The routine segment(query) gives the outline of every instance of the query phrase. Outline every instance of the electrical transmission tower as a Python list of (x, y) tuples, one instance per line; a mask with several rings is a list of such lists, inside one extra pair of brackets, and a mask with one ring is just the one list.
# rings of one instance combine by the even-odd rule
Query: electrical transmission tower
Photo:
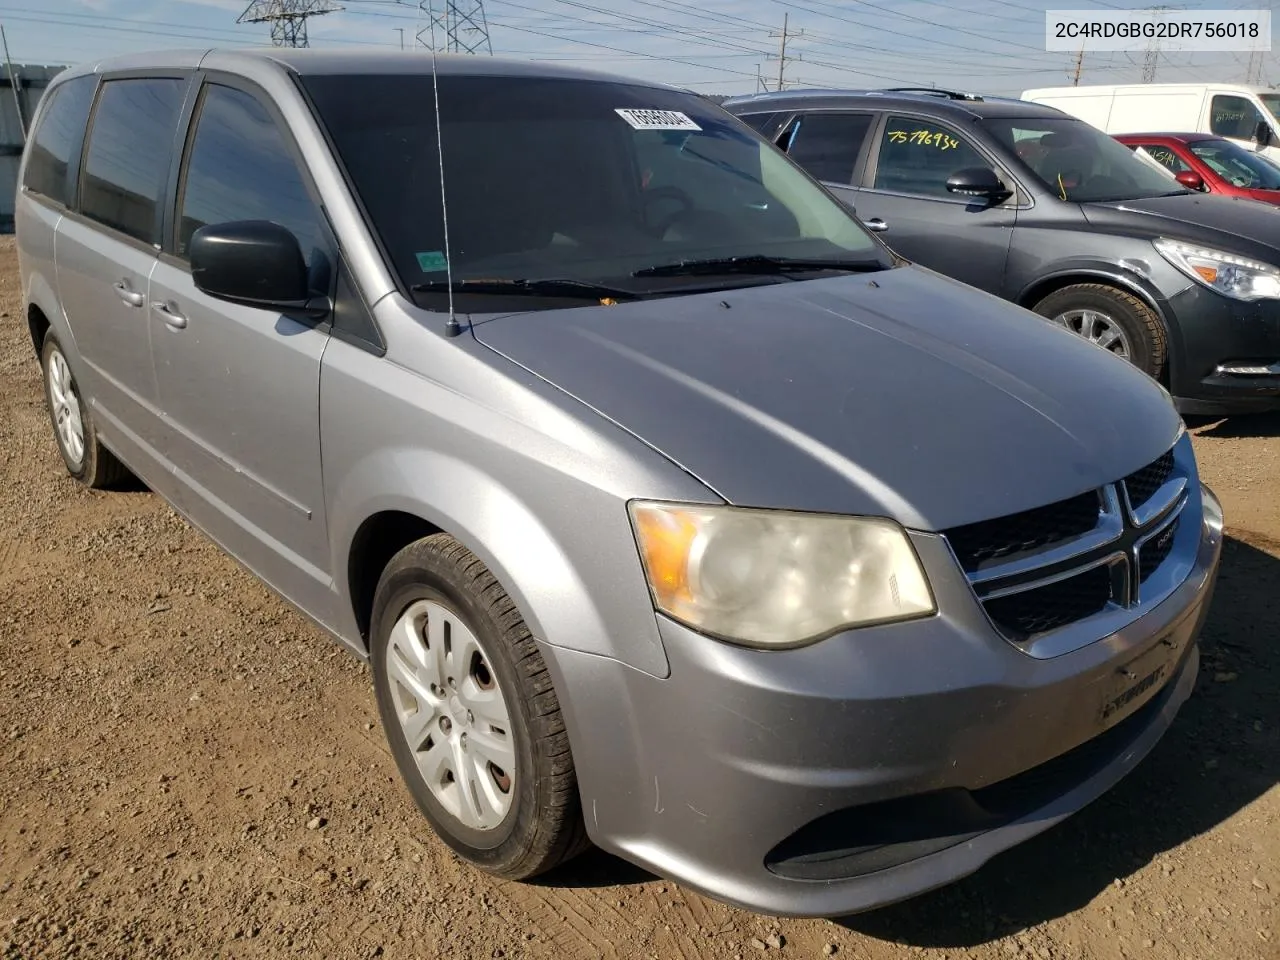
[[(428, 49), (437, 49), (447, 52), (471, 54), (486, 53), (492, 56), (492, 47), (484, 7), (483, 0), (420, 0), (418, 14), (418, 29), (416, 33), (416, 43)], [(437, 46), (438, 39), (443, 41), (443, 46)]]
[(238, 19), (236, 23), (270, 23), (272, 46), (283, 47), (308, 47), (307, 19), (313, 16), (341, 11), (342, 7), (329, 0), (252, 0)]
[(1246, 83), (1252, 85), (1262, 84), (1262, 74), (1264, 63), (1263, 52), (1255, 49), (1250, 52), (1246, 76)]

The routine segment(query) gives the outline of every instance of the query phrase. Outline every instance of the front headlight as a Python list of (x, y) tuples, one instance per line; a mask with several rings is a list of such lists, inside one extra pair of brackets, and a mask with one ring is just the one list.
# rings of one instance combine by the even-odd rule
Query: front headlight
[(903, 527), (888, 519), (807, 514), (730, 507), (633, 502), (630, 513), (648, 583), (657, 609), (694, 629), (733, 643), (764, 648), (792, 647), (819, 640), (841, 629), (933, 615), (937, 608), (922, 566)]
[(1192, 279), (1214, 291), (1239, 300), (1280, 299), (1280, 268), (1225, 252), (1164, 238), (1154, 241), (1155, 248), (1175, 266)]

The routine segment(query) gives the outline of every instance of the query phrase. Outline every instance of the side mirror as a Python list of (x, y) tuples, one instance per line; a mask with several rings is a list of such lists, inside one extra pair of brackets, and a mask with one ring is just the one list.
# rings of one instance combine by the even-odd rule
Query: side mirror
[(1256, 125), (1253, 138), (1259, 148), (1265, 148), (1271, 146), (1276, 142), (1276, 138), (1271, 126), (1266, 120), (1260, 120)]
[(326, 296), (314, 297), (310, 290), (308, 272), (298, 240), (288, 229), (269, 221), (237, 221), (204, 226), (193, 232), (188, 249), (193, 280), (197, 289), (212, 297), (241, 305), (317, 319), (327, 315), (332, 308)]
[(1003, 183), (993, 169), (982, 167), (964, 169), (953, 174), (946, 182), (946, 189), (952, 193), (982, 198), (994, 202), (1007, 197), (1012, 193)]
[(1205, 188), (1204, 180), (1200, 174), (1191, 170), (1176, 172), (1175, 177), (1178, 183), (1190, 189), (1203, 192)]

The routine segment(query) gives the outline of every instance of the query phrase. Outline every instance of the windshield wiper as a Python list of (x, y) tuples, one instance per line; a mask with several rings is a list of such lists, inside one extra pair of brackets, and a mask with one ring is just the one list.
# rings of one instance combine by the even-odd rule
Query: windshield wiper
[(885, 266), (878, 260), (821, 259), (790, 258), (754, 255), (722, 258), (694, 259), (642, 268), (631, 273), (632, 277), (653, 277), (741, 273), (756, 274), (774, 274), (795, 271), (836, 270), (855, 272), (881, 271)]
[(580, 280), (551, 278), (535, 279), (522, 278), (516, 279), (459, 279), (452, 282), (441, 280), (415, 284), (410, 288), (412, 292), (442, 292), (519, 295), (596, 299), (635, 300), (640, 296), (636, 292)]

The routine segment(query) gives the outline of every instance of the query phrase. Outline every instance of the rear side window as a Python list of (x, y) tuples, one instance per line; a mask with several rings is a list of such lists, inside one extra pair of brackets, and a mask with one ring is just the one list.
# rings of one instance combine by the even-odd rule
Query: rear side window
[(1257, 124), (1262, 120), (1262, 116), (1252, 102), (1242, 97), (1229, 95), (1215, 95), (1211, 101), (1210, 128), (1212, 133), (1219, 136), (1243, 140), (1252, 140)]
[(23, 185), (29, 190), (61, 204), (66, 204), (69, 196), (68, 164), (85, 130), (96, 82), (95, 76), (82, 76), (55, 86), (49, 94), (51, 98), (34, 133), (25, 170)]
[(739, 119), (746, 124), (762, 134), (768, 135), (767, 129), (779, 116), (779, 112), (771, 112), (752, 114), (740, 115)]
[(321, 228), (321, 217), (280, 129), (267, 109), (251, 95), (233, 87), (213, 84), (206, 86), (192, 139), (179, 206), (177, 254), (185, 260), (191, 236), (200, 226), (244, 220), (269, 220), (292, 231), (299, 242), (308, 266), (315, 266), (317, 259), (323, 260), (327, 242)]
[(86, 153), (81, 212), (99, 222), (149, 244), (159, 240), (157, 213), (173, 154), (174, 139), (187, 81), (173, 78), (138, 78), (105, 81), (98, 101)]
[(788, 155), (815, 178), (823, 181), (845, 185), (850, 184), (857, 159), (872, 122), (872, 116), (868, 114), (844, 113), (815, 113), (804, 114), (797, 118), (783, 142)]

